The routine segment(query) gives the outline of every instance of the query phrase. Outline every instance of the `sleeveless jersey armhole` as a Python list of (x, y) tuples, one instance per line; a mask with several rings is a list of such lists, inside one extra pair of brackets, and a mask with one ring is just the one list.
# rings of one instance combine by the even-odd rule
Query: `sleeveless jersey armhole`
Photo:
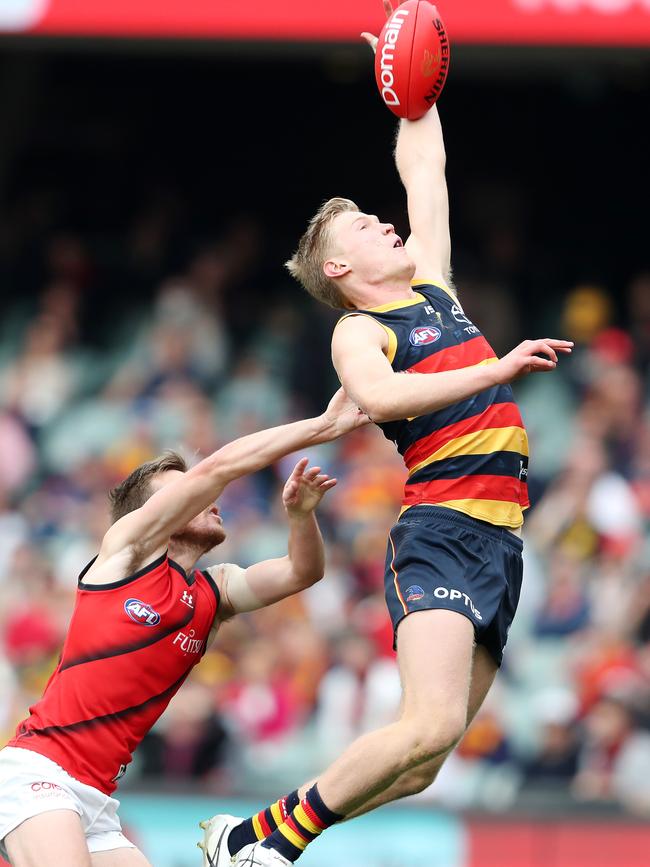
[(116, 581), (99, 584), (94, 584), (84, 583), (83, 579), (97, 559), (97, 555), (90, 561), (80, 574), (78, 580), (78, 589), (86, 591), (103, 591), (115, 589), (128, 585), (159, 567), (164, 563), (169, 553), (166, 551), (153, 561), (136, 572), (130, 575)]
[(398, 345), (397, 337), (393, 329), (383, 323), (374, 317), (369, 313), (361, 311), (355, 311), (344, 315), (337, 321), (336, 326), (345, 319), (356, 316), (362, 316), (370, 319), (378, 324), (386, 333), (388, 341), (388, 346), (385, 354), (390, 364), (392, 364), (394, 360), (397, 351)]

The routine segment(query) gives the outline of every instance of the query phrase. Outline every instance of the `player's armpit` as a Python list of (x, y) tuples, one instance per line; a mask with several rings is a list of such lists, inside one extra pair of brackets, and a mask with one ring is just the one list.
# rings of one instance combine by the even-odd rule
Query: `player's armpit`
[(267, 604), (254, 593), (247, 578), (247, 570), (235, 564), (219, 564), (211, 567), (207, 570), (215, 582), (220, 594), (220, 600), (217, 612), (217, 619), (221, 621), (226, 620), (238, 613), (256, 610)]
[(374, 421), (381, 420), (382, 412), (382, 396), (390, 386), (395, 375), (386, 354), (391, 351), (389, 335), (371, 316), (355, 315), (346, 318), (336, 326), (332, 340), (332, 360), (340, 380), (350, 398)]

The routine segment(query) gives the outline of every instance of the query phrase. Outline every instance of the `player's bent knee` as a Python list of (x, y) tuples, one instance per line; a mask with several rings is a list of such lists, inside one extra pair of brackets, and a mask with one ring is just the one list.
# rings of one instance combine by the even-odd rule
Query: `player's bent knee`
[(465, 729), (465, 722), (459, 714), (457, 719), (450, 715), (441, 720), (429, 719), (408, 724), (408, 736), (409, 742), (407, 767), (412, 768), (436, 758), (444, 756), (454, 748), (463, 736)]
[(425, 790), (433, 783), (442, 764), (442, 760), (434, 765), (428, 765), (423, 768), (416, 768), (404, 774), (400, 781), (400, 796), (405, 797), (417, 794)]

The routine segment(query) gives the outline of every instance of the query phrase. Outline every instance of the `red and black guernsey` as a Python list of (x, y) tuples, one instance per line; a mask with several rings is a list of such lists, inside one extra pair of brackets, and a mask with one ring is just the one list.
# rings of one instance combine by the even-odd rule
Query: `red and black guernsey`
[(111, 795), (140, 741), (161, 715), (190, 672), (204, 654), (219, 602), (219, 592), (209, 573), (196, 570), (190, 576), (165, 554), (132, 576), (103, 586), (83, 583), (83, 578), (89, 567), (80, 576), (75, 607), (58, 666), (49, 681), (42, 698), (30, 710), (30, 716), (19, 725), (11, 746), (29, 749), (50, 758), (78, 780)]
[[(528, 443), (526, 431), (509, 385), (496, 385), (468, 399), (423, 416), (379, 425), (387, 438), (395, 442), (409, 472), (403, 503), (404, 509), (423, 504), (448, 507), (495, 525), (516, 528), (523, 523), (523, 510), (529, 506), (527, 489)], [(413, 286), (416, 297), (347, 315), (366, 315), (376, 320), (386, 331), (388, 338), (388, 358), (395, 371), (411, 373), (436, 373), (492, 363), (498, 360), (486, 339), (467, 317), (456, 297), (438, 286), (418, 283)]]

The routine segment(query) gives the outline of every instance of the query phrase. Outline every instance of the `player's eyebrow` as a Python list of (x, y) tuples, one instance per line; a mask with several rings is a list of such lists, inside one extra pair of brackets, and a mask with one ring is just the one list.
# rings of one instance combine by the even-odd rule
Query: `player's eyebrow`
[(354, 226), (360, 221), (364, 221), (369, 219), (369, 215), (362, 214), (354, 220), (352, 226)]

